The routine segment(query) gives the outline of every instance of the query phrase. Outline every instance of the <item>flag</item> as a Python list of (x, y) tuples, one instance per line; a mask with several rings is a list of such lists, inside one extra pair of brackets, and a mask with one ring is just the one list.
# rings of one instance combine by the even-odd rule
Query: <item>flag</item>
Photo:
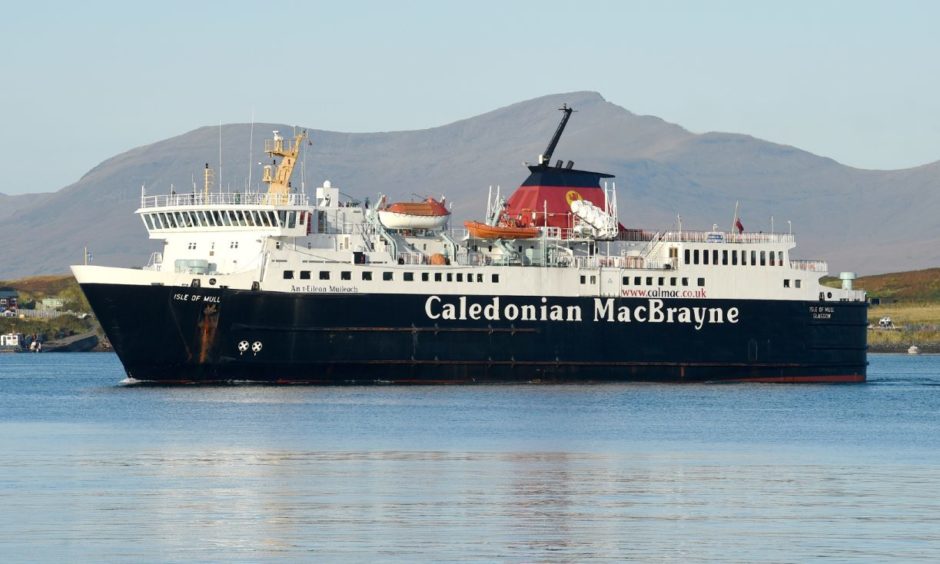
[(740, 218), (736, 218), (735, 221), (735, 226), (738, 231), (738, 234), (743, 233), (744, 227), (741, 221), (740, 222)]

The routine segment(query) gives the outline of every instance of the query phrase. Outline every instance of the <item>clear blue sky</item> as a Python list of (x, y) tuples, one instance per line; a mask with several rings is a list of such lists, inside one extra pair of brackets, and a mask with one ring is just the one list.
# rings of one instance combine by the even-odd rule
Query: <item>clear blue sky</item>
[(723, 131), (744, 133), (808, 150), (860, 168), (905, 168), (940, 160), (940, 1), (648, 1), (476, 1), (180, 2), (162, 0), (158, 2), (17, 2), (0, 6), (0, 109), (0, 164), (6, 175), (0, 193), (57, 191), (112, 155), (206, 125), (248, 121), (281, 122), (340, 131), (427, 129), (540, 95), (575, 90), (597, 90), (608, 100), (636, 113), (655, 115), (696, 132)]

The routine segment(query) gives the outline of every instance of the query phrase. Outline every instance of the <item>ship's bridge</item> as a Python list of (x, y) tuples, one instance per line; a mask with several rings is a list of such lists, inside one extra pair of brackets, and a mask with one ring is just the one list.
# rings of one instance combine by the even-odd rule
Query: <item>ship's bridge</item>
[(262, 231), (273, 236), (302, 236), (307, 233), (310, 218), (308, 197), (302, 193), (277, 194), (261, 193), (193, 193), (148, 196), (142, 193), (140, 208), (136, 212), (142, 219), (152, 238), (160, 238), (168, 234), (219, 231)]

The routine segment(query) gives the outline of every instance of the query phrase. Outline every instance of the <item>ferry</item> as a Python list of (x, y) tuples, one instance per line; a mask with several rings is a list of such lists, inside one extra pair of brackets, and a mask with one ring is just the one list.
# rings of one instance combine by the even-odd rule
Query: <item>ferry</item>
[(163, 244), (143, 268), (73, 265), (72, 270), (130, 378), (143, 382), (169, 383), (382, 384), (654, 382), (865, 382), (867, 365), (867, 302), (864, 292), (852, 289), (853, 273), (843, 273), (841, 289), (822, 285), (829, 268), (824, 261), (795, 259), (792, 233), (746, 233), (737, 215), (729, 228), (648, 230), (623, 226), (618, 219), (616, 188), (609, 174), (576, 169), (573, 162), (551, 161), (572, 110), (564, 105), (562, 118), (548, 146), (519, 188), (506, 198), (490, 190), (485, 216), (466, 229), (450, 228), (442, 202), (377, 209), (347, 197), (327, 180), (311, 194), (289, 183), (306, 132), (286, 138), (277, 133), (264, 145), (274, 164), (264, 167), (265, 191), (234, 193), (212, 190), (212, 172), (207, 165), (202, 189), (191, 193), (150, 194), (143, 188), (137, 213), (150, 238)]

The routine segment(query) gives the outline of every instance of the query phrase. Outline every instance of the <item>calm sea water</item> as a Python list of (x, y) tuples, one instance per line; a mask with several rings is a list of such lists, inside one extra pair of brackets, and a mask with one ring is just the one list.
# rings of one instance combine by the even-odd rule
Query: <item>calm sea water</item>
[(0, 355), (0, 558), (4, 561), (246, 561), (269, 560), (369, 561), (462, 560), (479, 561), (694, 560), (802, 562), (810, 559), (940, 561), (940, 357), (872, 355), (868, 385), (649, 385), (421, 387), (148, 387), (116, 385), (125, 376), (115, 356), (107, 354)]

